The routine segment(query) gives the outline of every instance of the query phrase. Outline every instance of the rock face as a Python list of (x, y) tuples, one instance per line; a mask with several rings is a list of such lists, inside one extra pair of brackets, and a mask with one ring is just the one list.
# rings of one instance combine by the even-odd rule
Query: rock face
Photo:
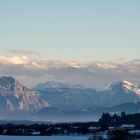
[(24, 86), (17, 80), (12, 77), (7, 77), (3, 76), (1, 77), (0, 78), (0, 111), (5, 112), (20, 112), (18, 111), (30, 112), (35, 111), (47, 106), (47, 103), (39, 98), (37, 94), (36, 94), (34, 90), (29, 89)]

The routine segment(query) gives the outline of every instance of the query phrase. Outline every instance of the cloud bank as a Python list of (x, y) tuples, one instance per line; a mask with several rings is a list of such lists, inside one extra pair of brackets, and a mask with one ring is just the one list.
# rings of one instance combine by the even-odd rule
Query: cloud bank
[(82, 84), (86, 86), (95, 87), (100, 88), (106, 86), (110, 83), (114, 81), (121, 80), (129, 80), (129, 81), (140, 85), (140, 73), (139, 75), (140, 67), (140, 59), (130, 61), (124, 60), (126, 59), (121, 59), (114, 61), (106, 62), (100, 61), (90, 62), (70, 61), (48, 60), (33, 58), (27, 55), (21, 56), (23, 55), (17, 56), (0, 56), (0, 75), (8, 75), (16, 77), (26, 85), (28, 86), (32, 86), (36, 84), (41, 81), (41, 82), (49, 80), (50, 81), (55, 81), (71, 83), (76, 84)]

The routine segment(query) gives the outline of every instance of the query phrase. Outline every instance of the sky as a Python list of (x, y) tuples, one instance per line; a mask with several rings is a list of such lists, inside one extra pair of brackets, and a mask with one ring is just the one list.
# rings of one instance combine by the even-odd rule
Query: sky
[[(140, 83), (140, 77), (137, 73), (139, 69), (140, 35), (140, 0), (11, 0), (0, 0), (0, 64), (1, 66), (0, 75), (12, 75), (22, 79), (23, 83), (30, 83), (31, 85), (36, 83), (40, 80), (52, 80), (65, 81), (77, 83), (81, 82), (82, 84), (91, 85), (106, 85), (106, 83), (111, 82), (115, 80), (126, 79), (138, 84)], [(106, 74), (109, 68), (110, 73)], [(118, 70), (120, 73), (115, 74)]]

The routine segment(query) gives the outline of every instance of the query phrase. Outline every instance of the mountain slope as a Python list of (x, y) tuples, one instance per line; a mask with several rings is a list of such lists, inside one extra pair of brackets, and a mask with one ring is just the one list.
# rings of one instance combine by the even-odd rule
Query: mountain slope
[(108, 107), (120, 104), (129, 102), (133, 102), (140, 101), (140, 88), (139, 90), (138, 86), (134, 85), (129, 82), (125, 81), (119, 81), (111, 84), (107, 89), (102, 91), (98, 91), (94, 89), (90, 88), (86, 88), (78, 85), (79, 86), (73, 86), (60, 83), (52, 83), (48, 82), (37, 85), (35, 89), (36, 89), (41, 98), (47, 100), (52, 107), (61, 109), (62, 110), (73, 110), (73, 108), (76, 109), (82, 109), (99, 106), (103, 106)]
[(104, 93), (103, 100), (106, 100), (106, 105), (111, 106), (120, 104), (130, 102), (136, 102), (140, 101), (140, 90), (137, 85), (135, 85), (127, 81), (118, 81), (113, 83), (104, 91), (102, 92)]
[(3, 76), (1, 77), (0, 78), (0, 111), (3, 112), (16, 112), (20, 111), (29, 112), (41, 109), (42, 108), (47, 106), (46, 102), (40, 99), (35, 92), (35, 91), (29, 89), (24, 86), (18, 81), (12, 77), (7, 77)]
[(69, 85), (57, 83), (53, 84), (47, 82), (42, 84), (37, 85), (35, 89), (36, 89), (41, 98), (46, 99), (50, 106), (54, 107), (52, 108), (57, 108), (61, 110), (68, 110), (79, 109), (88, 108), (92, 106), (96, 106), (99, 102), (100, 98), (99, 94), (96, 90), (88, 88), (83, 87), (78, 85)]

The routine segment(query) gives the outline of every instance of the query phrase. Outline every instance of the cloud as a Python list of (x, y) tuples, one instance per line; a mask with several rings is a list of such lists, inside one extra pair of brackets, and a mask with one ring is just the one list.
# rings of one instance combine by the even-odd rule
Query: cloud
[(14, 54), (27, 55), (41, 55), (40, 52), (30, 50), (24, 49), (17, 49), (13, 48), (11, 49), (7, 49), (8, 52)]
[(136, 59), (129, 62), (130, 63), (134, 65), (135, 63), (136, 65), (140, 64), (140, 59)]
[(97, 67), (104, 69), (113, 69), (117, 68), (117, 65), (116, 64), (106, 63), (101, 62), (103, 63), (101, 63), (100, 61), (98, 64), (97, 62)]
[(25, 56), (20, 57), (16, 56), (10, 57), (0, 56), (0, 63), (5, 64), (24, 64), (28, 63), (27, 57)]
[(0, 75), (11, 75), (16, 77), (23, 82), (26, 86), (31, 86), (40, 82), (50, 80), (71, 83), (82, 84), (88, 86), (97, 87), (101, 87), (105, 86), (114, 81), (121, 80), (128, 80), (135, 83), (139, 84), (140, 82), (140, 73), (139, 75), (140, 67), (140, 60), (135, 60), (129, 61), (122, 59), (117, 60), (108, 62), (104, 62), (100, 61), (92, 62), (70, 61), (49, 60), (45, 60), (24, 55), (25, 56), (0, 56)]

